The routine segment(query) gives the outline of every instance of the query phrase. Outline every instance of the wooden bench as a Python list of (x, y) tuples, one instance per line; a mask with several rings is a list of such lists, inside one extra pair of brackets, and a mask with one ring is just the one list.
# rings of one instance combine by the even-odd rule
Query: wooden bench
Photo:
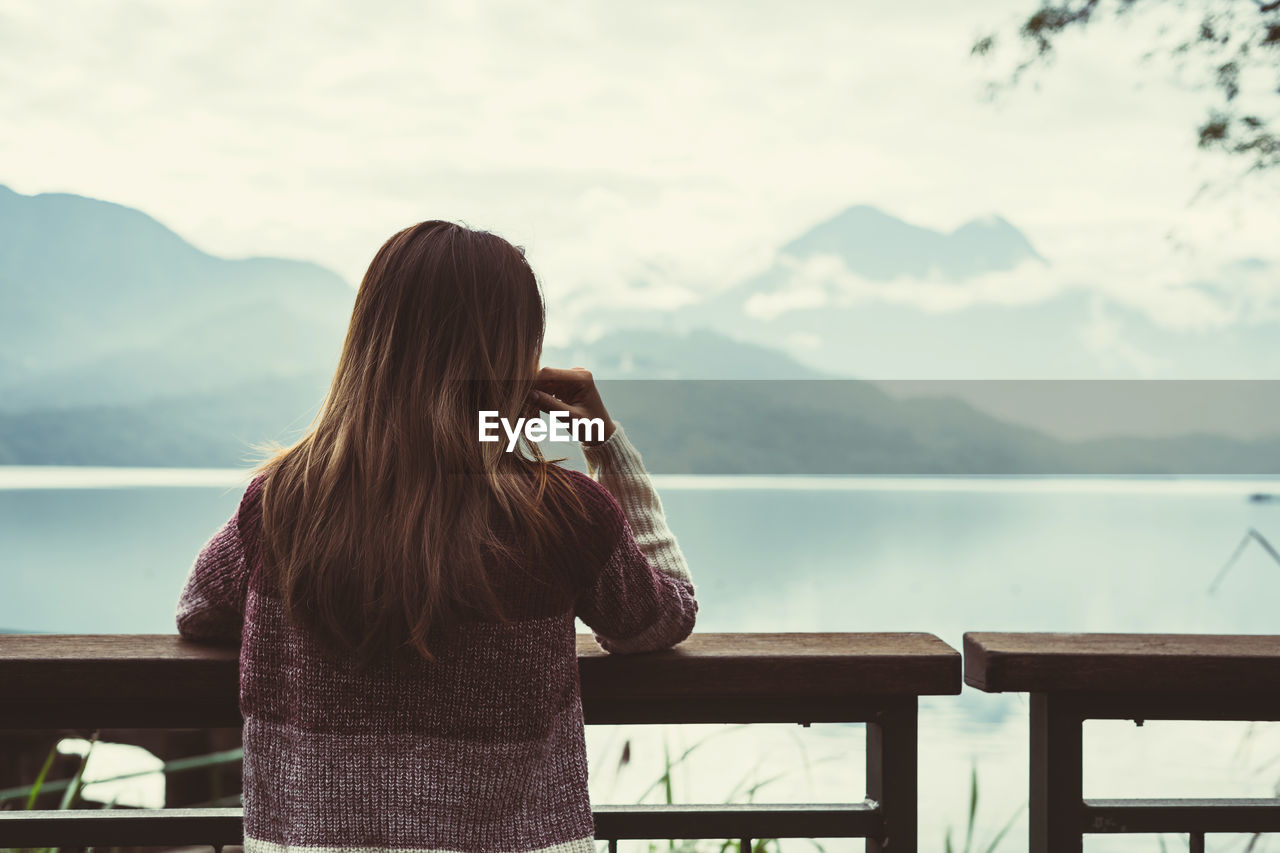
[[(960, 653), (930, 634), (696, 634), (674, 650), (643, 655), (609, 656), (584, 635), (578, 641), (584, 715), (588, 724), (670, 723), (855, 722), (867, 723), (866, 797), (862, 802), (803, 805), (659, 805), (597, 806), (595, 815), (598, 838), (610, 840), (644, 838), (735, 838), (748, 850), (753, 837), (867, 837), (869, 850), (911, 853), (917, 849), (917, 697), (960, 692)], [(195, 728), (239, 726), (237, 651), (185, 643), (174, 636), (0, 635), (0, 729)], [(0, 847), (237, 844), (241, 837), (241, 811), (230, 809), (0, 812)]]
[(971, 633), (964, 635), (965, 683), (987, 692), (1030, 693), (1030, 853), (1080, 853), (1084, 833), (1188, 833), (1191, 851), (1203, 851), (1205, 833), (1280, 831), (1280, 799), (1163, 799), (1085, 800), (1082, 791), (1082, 722), (1087, 719), (1280, 721), (1280, 636), (1005, 633)]

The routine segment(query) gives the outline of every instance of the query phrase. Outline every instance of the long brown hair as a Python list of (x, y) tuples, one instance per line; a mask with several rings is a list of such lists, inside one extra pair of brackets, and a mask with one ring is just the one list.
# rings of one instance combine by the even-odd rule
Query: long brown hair
[(537, 414), (529, 402), (546, 322), (541, 289), (521, 250), (494, 234), (434, 219), (399, 231), (378, 250), (359, 288), (341, 357), (324, 404), (306, 435), (262, 464), (262, 559), (292, 621), (313, 628), (328, 647), (354, 655), (361, 663), (409, 647), (430, 660), (427, 632), (465, 617), (504, 618), (486, 567), (486, 556), (512, 553), (512, 530), (535, 549), (549, 544), (558, 525), (554, 508), (573, 504), (573, 490), (562, 472), (525, 441), (516, 453), (505, 453), (505, 444), (478, 441), (478, 412), (491, 409), (506, 419)]

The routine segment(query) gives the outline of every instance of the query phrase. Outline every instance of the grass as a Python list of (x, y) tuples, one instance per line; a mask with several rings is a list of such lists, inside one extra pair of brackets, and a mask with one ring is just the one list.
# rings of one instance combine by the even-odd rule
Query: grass
[[(963, 847), (958, 847), (949, 827), (943, 840), (945, 853), (997, 853), (1025, 809), (1025, 804), (1019, 807), (985, 843), (975, 846), (980, 787), (976, 766), (971, 770), (967, 819), (963, 834)], [(736, 726), (717, 731), (699, 739), (673, 759), (669, 740), (663, 737), (663, 769), (636, 801), (644, 804), (656, 791), (661, 793), (660, 803), (671, 804), (676, 802), (673, 771), (713, 739), (741, 726)], [(719, 840), (667, 840), (665, 844), (651, 840), (645, 849), (650, 853), (728, 853), (738, 849), (739, 841), (735, 839)], [(759, 780), (755, 777), (761, 762), (755, 766), (736, 783), (725, 798), (725, 802), (745, 801), (754, 802), (758, 791), (790, 775), (787, 770)], [(783, 853), (782, 839), (753, 839), (751, 853)], [(631, 740), (626, 740), (620, 751), (618, 765), (619, 769), (630, 763), (633, 748)], [(813, 839), (788, 839), (792, 842), (799, 841), (820, 853), (827, 853), (822, 844)], [(797, 741), (806, 772), (812, 765), (807, 749)], [(843, 760), (843, 755), (820, 760)]]
[(985, 846), (974, 847), (974, 842), (979, 800), (979, 779), (976, 766), (971, 769), (969, 804), (966, 827), (964, 833), (964, 848), (957, 848), (953, 838), (952, 829), (948, 828), (944, 841), (944, 853), (995, 853), (1026, 806), (1020, 806), (1007, 820)]
[[(674, 771), (710, 742), (734, 730), (745, 728), (745, 724), (721, 728), (699, 739), (673, 757), (670, 741), (664, 736), (662, 742), (662, 759), (661, 772), (636, 799), (637, 803), (649, 802), (654, 795), (658, 795), (657, 803), (673, 805), (677, 802)], [(717, 839), (685, 840), (649, 841), (644, 849), (651, 853), (725, 853), (738, 850), (739, 839)], [(764, 788), (790, 775), (788, 770), (760, 780), (756, 775), (763, 758), (752, 769), (736, 782), (725, 797), (724, 802), (754, 802), (756, 794)], [(767, 838), (752, 840), (751, 853), (782, 853), (781, 839)], [(619, 750), (618, 771), (630, 764), (634, 749), (633, 742), (628, 738)], [(804, 768), (807, 772), (813, 764), (803, 743), (797, 740)], [(825, 848), (819, 842), (809, 839), (796, 839), (805, 841), (808, 847), (820, 853), (825, 853)], [(832, 756), (829, 760), (841, 760), (843, 756)], [(602, 843), (599, 850), (607, 850), (607, 844)]]
[[(203, 769), (214, 769), (223, 765), (239, 762), (242, 758), (243, 752), (241, 747), (201, 756), (184, 757), (165, 762), (155, 770), (144, 770), (92, 780), (93, 784), (108, 783), (122, 781), (149, 776), (157, 772), (168, 774)], [(47, 766), (32, 785), (0, 790), (0, 803), (17, 799), (37, 797), (40, 793), (49, 793), (70, 788), (77, 780), (67, 779), (49, 781), (45, 779)], [(50, 754), (50, 763), (56, 754), (56, 746)]]
[[(1280, 566), (1280, 551), (1270, 540), (1254, 527), (1249, 527), (1236, 548), (1209, 585), (1208, 594), (1215, 594), (1231, 570), (1248, 547), (1252, 544), (1256, 544), (1275, 562)], [(1264, 833), (1253, 833), (1248, 838), (1243, 848), (1243, 853), (1256, 853), (1261, 850), (1258, 842), (1265, 842)], [(1158, 839), (1160, 852), (1167, 853), (1168, 849), (1163, 833)], [(1240, 747), (1243, 747), (1249, 741), (1253, 733), (1252, 722)], [(1280, 781), (1275, 786), (1277, 795), (1280, 795)]]
[[(19, 800), (26, 811), (34, 809), (41, 795), (63, 791), (58, 808), (64, 810), (76, 807), (85, 784), (84, 772), (99, 736), (95, 731), (71, 779), (49, 781), (48, 776), (58, 755), (57, 746), (51, 748), (36, 779), (31, 785), (0, 791), (0, 801)], [(662, 743), (662, 771), (635, 801), (645, 803), (656, 793), (663, 804), (676, 804), (675, 771), (711, 741), (743, 726), (739, 725), (724, 728), (702, 737), (673, 757), (670, 741), (664, 736)], [(969, 803), (962, 847), (958, 847), (949, 827), (944, 840), (944, 853), (996, 853), (1025, 807), (1020, 807), (984, 845), (974, 846), (980, 789), (976, 766), (971, 772)], [(648, 853), (729, 853), (739, 847), (738, 839), (712, 840), (668, 840), (664, 843), (652, 840), (647, 846)], [(724, 802), (754, 802), (759, 791), (791, 775), (793, 771), (783, 771), (760, 779), (757, 775), (764, 757), (728, 791)], [(242, 759), (242, 749), (235, 749), (203, 756), (183, 758), (165, 763), (158, 772), (166, 773), (218, 767)], [(781, 838), (753, 839), (750, 853), (782, 853), (783, 846)], [(622, 744), (617, 765), (619, 770), (631, 763), (633, 744), (629, 738)], [(0, 853), (59, 853), (60, 848), (0, 848)], [(92, 781), (96, 783), (119, 781), (147, 775), (158, 771), (141, 771)], [(813, 767), (806, 746), (796, 739), (805, 773)], [(820, 853), (827, 853), (822, 844), (812, 839), (793, 839)], [(824, 758), (819, 762), (844, 760), (844, 755)], [(107, 802), (101, 808), (112, 808), (115, 802)]]
[[(46, 784), (47, 777), (58, 755), (57, 744), (51, 748), (36, 779), (27, 792), (23, 810), (34, 810), (41, 793), (49, 793), (59, 789), (64, 791), (58, 807), (59, 810), (68, 810), (74, 807), (83, 786), (83, 775), (98, 738), (96, 731), (89, 740), (89, 745), (81, 758), (72, 780), (66, 780), (60, 785)], [(0, 853), (57, 853), (61, 848), (0, 848)], [(106, 803), (103, 808), (110, 808), (113, 803)]]

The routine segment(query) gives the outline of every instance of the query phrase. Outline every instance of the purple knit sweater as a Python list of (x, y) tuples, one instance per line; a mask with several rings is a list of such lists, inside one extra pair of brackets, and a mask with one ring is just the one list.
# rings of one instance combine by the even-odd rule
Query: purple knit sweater
[(687, 568), (641, 461), (620, 427), (605, 444), (584, 449), (593, 477), (572, 476), (596, 524), (553, 564), (493, 565), (495, 586), (512, 622), (472, 622), (433, 637), (433, 663), (408, 654), (362, 671), (324, 651), (315, 638), (287, 623), (281, 601), (264, 581), (259, 558), (260, 482), (251, 482), (234, 517), (214, 535), (196, 559), (178, 605), (177, 628), (186, 639), (239, 644), (243, 737), (244, 843), (247, 852), (378, 850), (594, 853), (593, 834), (576, 652), (575, 615), (592, 628), (604, 649), (619, 654), (668, 648), (689, 636), (698, 609)]

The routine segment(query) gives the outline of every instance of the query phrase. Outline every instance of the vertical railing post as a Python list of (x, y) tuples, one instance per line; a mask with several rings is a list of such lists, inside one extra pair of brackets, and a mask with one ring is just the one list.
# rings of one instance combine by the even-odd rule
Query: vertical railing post
[(1082, 782), (1082, 718), (1078, 707), (1064, 697), (1032, 692), (1030, 699), (1029, 853), (1082, 853), (1083, 843), (1081, 820), (1083, 805)]
[(876, 714), (876, 719), (866, 724), (866, 783), (867, 797), (879, 803), (883, 814), (884, 835), (878, 839), (867, 839), (867, 853), (917, 853), (917, 829), (918, 764), (917, 727), (918, 700), (914, 696), (886, 706)]

